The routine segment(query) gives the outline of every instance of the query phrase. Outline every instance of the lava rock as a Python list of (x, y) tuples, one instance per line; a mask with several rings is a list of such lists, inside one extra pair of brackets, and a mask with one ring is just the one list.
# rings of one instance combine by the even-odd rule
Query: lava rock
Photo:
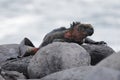
[(44, 77), (41, 79), (39, 80), (83, 80), (83, 79), (93, 67), (91, 66), (85, 66), (83, 67), (79, 67), (65, 70), (54, 73)]
[(46, 46), (42, 48), (34, 55), (29, 64), (28, 69), (28, 73), (30, 78), (41, 78), (49, 74), (59, 71), (66, 69), (77, 67), (83, 66), (87, 66), (90, 65), (90, 57), (88, 52), (83, 48), (77, 44), (73, 43), (59, 42), (53, 42), (53, 43)]
[(100, 62), (100, 63), (96, 65), (100, 67), (105, 67), (115, 69), (120, 71), (120, 52), (113, 54)]
[(0, 76), (0, 80), (5, 80), (1, 75)]
[(4, 45), (0, 45), (0, 64), (5, 61), (8, 60), (13, 59), (18, 57), (20, 51), (19, 50), (19, 44), (8, 44)]
[(109, 68), (101, 67), (95, 67), (92, 71), (88, 73), (88, 75), (83, 79), (86, 80), (120, 80), (120, 71), (114, 70)]
[(87, 45), (82, 45), (82, 47), (86, 49), (90, 55), (91, 57), (91, 65), (95, 65), (105, 58), (114, 53), (115, 51), (113, 49), (106, 45), (99, 45), (89, 44), (85, 44)]
[(13, 71), (17, 71), (24, 74), (27, 78), (28, 77), (27, 68), (31, 58), (33, 57), (31, 56), (27, 57), (25, 57), (12, 60), (7, 61), (1, 64), (1, 68), (5, 70)]
[[(26, 79), (26, 77), (21, 73), (14, 71), (2, 71), (1, 73), (2, 77), (6, 80), (15, 80), (22, 79)], [(1, 80), (1, 79), (0, 78), (0, 80)]]

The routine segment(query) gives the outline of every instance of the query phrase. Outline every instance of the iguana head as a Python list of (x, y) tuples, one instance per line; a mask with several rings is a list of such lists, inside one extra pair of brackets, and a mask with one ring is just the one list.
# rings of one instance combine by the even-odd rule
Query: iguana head
[(79, 31), (81, 33), (82, 32), (86, 34), (87, 36), (91, 36), (94, 32), (94, 30), (91, 24), (83, 24), (79, 22), (72, 22), (74, 23), (70, 25), (72, 26), (70, 27), (72, 31), (75, 30), (77, 30), (79, 34)]
[(84, 41), (82, 40), (88, 36), (91, 36), (94, 32), (94, 30), (91, 24), (82, 24), (79, 22), (73, 22), (73, 24), (71, 24), (71, 25), (68, 32), (65, 34), (68, 39), (73, 39), (78, 42), (79, 40), (79, 42), (82, 41)]

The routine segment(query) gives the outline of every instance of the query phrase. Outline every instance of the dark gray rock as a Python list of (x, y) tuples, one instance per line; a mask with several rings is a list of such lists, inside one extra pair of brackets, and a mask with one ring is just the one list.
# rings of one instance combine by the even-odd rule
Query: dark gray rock
[(4, 45), (0, 45), (0, 64), (5, 61), (8, 60), (15, 58), (17, 58), (19, 54), (19, 45), (17, 44), (8, 44)]
[(91, 57), (91, 65), (95, 65), (105, 58), (114, 53), (115, 51), (113, 49), (106, 45), (99, 45), (89, 44), (85, 44), (87, 45), (82, 45), (82, 47), (83, 47), (87, 50)]
[(83, 48), (77, 44), (73, 43), (59, 42), (55, 42), (53, 43), (48, 45), (42, 48), (35, 54), (31, 60), (29, 65), (28, 68), (29, 77), (32, 78), (40, 78), (52, 73), (66, 69), (77, 67), (83, 66), (87, 66), (90, 65), (90, 57), (88, 52)]
[(120, 52), (113, 54), (100, 62), (100, 63), (96, 65), (100, 67), (105, 67), (115, 69), (120, 71)]
[(13, 71), (17, 71), (24, 74), (25, 76), (29, 76), (27, 74), (27, 68), (31, 58), (33, 57), (31, 56), (27, 57), (11, 60), (7, 61), (1, 64), (1, 68), (5, 70)]
[(34, 49), (36, 49), (33, 44), (28, 38), (24, 38), (21, 42), (19, 46), (20, 52), (19, 57), (29, 56), (30, 55), (34, 55), (35, 53), (34, 54)]
[[(26, 79), (26, 77), (21, 73), (14, 71), (2, 71), (1, 73), (2, 77), (6, 80), (15, 80), (22, 79)], [(0, 78), (0, 80), (1, 80), (1, 79)]]
[(79, 67), (65, 70), (54, 73), (44, 77), (45, 78), (39, 79), (42, 80), (83, 80), (84, 78), (92, 68), (91, 66), (86, 66), (82, 67)]
[(33, 43), (27, 38), (25, 37), (21, 42), (20, 44), (23, 45), (34, 47), (35, 47)]
[(109, 68), (99, 67), (95, 67), (91, 72), (90, 71), (86, 77), (84, 77), (84, 80), (120, 80), (120, 71), (114, 70)]
[(39, 79), (16, 79), (19, 80), (41, 80)]

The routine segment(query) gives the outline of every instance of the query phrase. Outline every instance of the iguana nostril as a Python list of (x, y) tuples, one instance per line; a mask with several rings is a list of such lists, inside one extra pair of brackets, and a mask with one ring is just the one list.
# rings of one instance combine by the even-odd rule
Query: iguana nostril
[(88, 29), (87, 30), (88, 36), (90, 36), (94, 33), (94, 29), (92, 28)]

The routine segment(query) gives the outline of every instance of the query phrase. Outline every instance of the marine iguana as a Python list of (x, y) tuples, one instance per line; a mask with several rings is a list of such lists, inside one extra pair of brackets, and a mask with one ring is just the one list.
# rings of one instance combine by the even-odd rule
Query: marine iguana
[(45, 36), (42, 43), (39, 47), (40, 48), (45, 46), (53, 42), (71, 42), (76, 43), (80, 45), (84, 43), (93, 44), (107, 44), (103, 41), (101, 41), (97, 42), (89, 38), (86, 37), (93, 35), (92, 34), (94, 33), (94, 29), (91, 24), (83, 24), (79, 22), (73, 22), (70, 26), (70, 28), (60, 27), (62, 28), (55, 29), (49, 33)]

